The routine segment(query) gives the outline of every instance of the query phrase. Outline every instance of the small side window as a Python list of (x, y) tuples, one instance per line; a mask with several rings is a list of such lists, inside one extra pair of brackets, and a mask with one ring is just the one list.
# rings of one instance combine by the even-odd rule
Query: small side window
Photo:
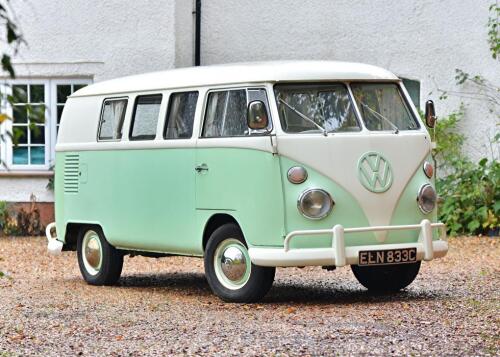
[(193, 125), (196, 107), (198, 96), (198, 92), (184, 92), (180, 93), (174, 93), (170, 95), (169, 103), (164, 132), (164, 139), (184, 139), (191, 138), (193, 129)]
[(410, 97), (416, 108), (420, 108), (420, 82), (416, 80), (413, 80), (405, 78), (401, 78), (404, 85)]
[(108, 99), (103, 102), (103, 106), (102, 108), (98, 136), (99, 140), (120, 140), (122, 136), (123, 123), (125, 115), (127, 104), (127, 99)]
[(162, 97), (162, 95), (148, 95), (146, 96), (139, 96), (136, 98), (130, 131), (130, 140), (153, 140), (156, 135), (156, 131), (160, 108)]
[(208, 97), (205, 117), (205, 121), (202, 134), (203, 137), (220, 137), (241, 136), (248, 135), (248, 128), (246, 119), (247, 107), (247, 95), (246, 90), (231, 90), (227, 91), (223, 91), (211, 92)]

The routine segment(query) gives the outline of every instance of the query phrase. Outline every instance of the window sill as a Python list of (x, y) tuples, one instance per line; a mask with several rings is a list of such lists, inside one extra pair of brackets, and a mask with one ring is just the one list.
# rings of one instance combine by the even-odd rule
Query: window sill
[(18, 178), (25, 177), (41, 177), (50, 178), (54, 176), (54, 171), (50, 170), (43, 171), (25, 170), (13, 170), (9, 171), (0, 171), (0, 178), (3, 177), (7, 177), (11, 178), (20, 177)]

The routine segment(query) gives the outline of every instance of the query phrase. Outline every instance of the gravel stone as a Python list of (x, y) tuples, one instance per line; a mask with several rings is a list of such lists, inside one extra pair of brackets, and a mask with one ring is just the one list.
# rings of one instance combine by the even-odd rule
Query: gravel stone
[(42, 238), (4, 238), (0, 240), (0, 271), (5, 274), (0, 280), (0, 356), (42, 355), (46, 356), (79, 355), (135, 356), (140, 355), (295, 356), (352, 355), (443, 355), (498, 356), (500, 352), (500, 244), (499, 238), (469, 237), (450, 239), (450, 250), (446, 258), (422, 264), (421, 271), (415, 282), (402, 292), (392, 295), (368, 293), (356, 280), (348, 267), (329, 272), (316, 267), (278, 269), (274, 286), (262, 302), (255, 304), (226, 304), (212, 294), (204, 277), (202, 259), (175, 257), (158, 259), (138, 257), (125, 258), (124, 271), (118, 285), (111, 287), (88, 286), (80, 277), (75, 252), (64, 252), (60, 257), (50, 257), (46, 251), (46, 241)]

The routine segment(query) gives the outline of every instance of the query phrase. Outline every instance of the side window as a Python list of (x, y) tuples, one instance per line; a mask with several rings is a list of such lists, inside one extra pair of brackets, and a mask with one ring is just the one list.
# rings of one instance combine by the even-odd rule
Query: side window
[(209, 93), (202, 136), (203, 137), (217, 137), (240, 136), (248, 135), (248, 130), (246, 118), (247, 106), (247, 97), (246, 90), (230, 90), (228, 91), (219, 91)]
[(198, 92), (184, 92), (180, 93), (171, 93), (169, 101), (169, 105), (167, 113), (165, 127), (163, 135), (165, 139), (180, 139), (191, 138), (192, 135), (194, 118), (198, 96)]
[(412, 101), (416, 107), (416, 108), (420, 108), (420, 82), (416, 80), (413, 80), (405, 78), (401, 78), (404, 85)]
[(123, 123), (125, 115), (127, 103), (127, 99), (110, 99), (104, 101), (100, 119), (99, 134), (98, 136), (99, 140), (117, 140), (121, 139), (122, 135), (122, 131)]
[(162, 97), (162, 95), (148, 95), (146, 96), (139, 96), (136, 98), (130, 131), (130, 140), (153, 140), (156, 135), (156, 131), (160, 108)]
[(253, 101), (262, 101), (265, 105), (268, 117), (268, 126), (267, 130), (269, 131), (272, 130), (272, 122), (270, 118), (270, 110), (268, 102), (266, 90), (261, 88), (257, 89), (248, 89), (248, 103), (250, 103)]

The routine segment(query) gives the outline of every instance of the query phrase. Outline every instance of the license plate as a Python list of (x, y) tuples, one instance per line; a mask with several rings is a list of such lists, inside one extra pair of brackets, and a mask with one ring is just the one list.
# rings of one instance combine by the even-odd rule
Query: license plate
[(417, 254), (417, 248), (407, 248), (403, 249), (380, 250), (366, 251), (359, 251), (359, 265), (383, 265), (398, 264), (416, 262)]

